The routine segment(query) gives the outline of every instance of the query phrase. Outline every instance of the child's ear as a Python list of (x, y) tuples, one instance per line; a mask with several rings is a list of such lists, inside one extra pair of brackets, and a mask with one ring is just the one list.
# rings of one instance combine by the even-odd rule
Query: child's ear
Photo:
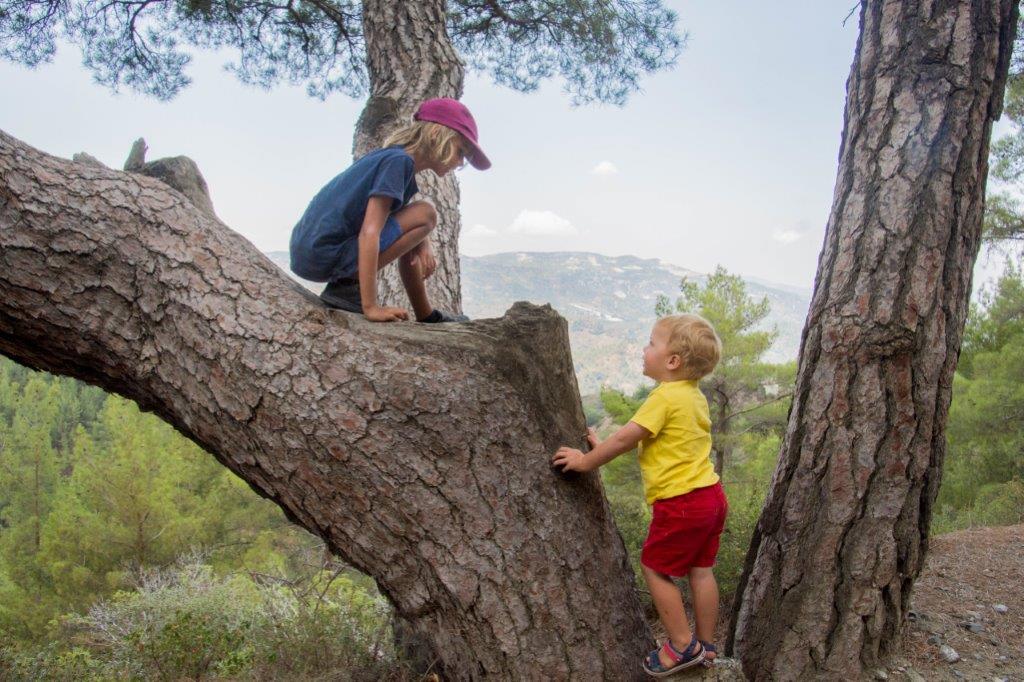
[(681, 366), (682, 362), (681, 357), (677, 354), (673, 354), (668, 357), (667, 361), (667, 365), (669, 370), (676, 370)]

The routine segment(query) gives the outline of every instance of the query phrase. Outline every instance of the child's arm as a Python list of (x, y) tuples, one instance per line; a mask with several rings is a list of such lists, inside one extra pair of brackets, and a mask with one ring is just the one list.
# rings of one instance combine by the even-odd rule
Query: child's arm
[(364, 316), (371, 321), (385, 322), (408, 318), (408, 312), (400, 308), (378, 306), (377, 299), (376, 285), (378, 257), (380, 242), (380, 233), (388, 217), (393, 199), (385, 196), (371, 196), (367, 203), (367, 208), (358, 238), (358, 275)]
[(649, 431), (635, 422), (630, 421), (603, 442), (598, 440), (594, 429), (590, 428), (587, 436), (591, 451), (585, 454), (579, 450), (563, 446), (555, 454), (552, 459), (552, 467), (561, 467), (563, 472), (572, 471), (584, 472), (594, 470), (623, 453), (634, 449), (642, 439), (651, 435)]

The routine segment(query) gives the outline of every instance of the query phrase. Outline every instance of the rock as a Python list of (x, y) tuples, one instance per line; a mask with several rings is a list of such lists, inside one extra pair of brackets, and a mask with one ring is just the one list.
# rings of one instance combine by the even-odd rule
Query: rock
[(1002, 614), (1006, 614), (1008, 611), (1008, 607), (1004, 604), (996, 604), (991, 607), (997, 613)]
[(925, 678), (918, 672), (912, 668), (906, 670), (906, 679), (910, 682), (926, 682)]
[(948, 663), (954, 663), (960, 660), (959, 654), (949, 645), (944, 644), (940, 646), (939, 651), (940, 656)]
[(973, 611), (965, 611), (962, 617), (966, 620), (972, 621), (976, 621), (980, 620), (981, 616), (979, 612)]
[(888, 674), (884, 669), (879, 669), (874, 672), (874, 679), (882, 681), (886, 681), (890, 678)]
[(984, 627), (981, 623), (970, 621), (960, 623), (960, 627), (961, 627), (970, 632), (975, 634), (979, 634), (984, 631)]
[[(714, 665), (703, 669), (700, 679), (706, 682), (745, 682), (746, 678), (743, 672), (739, 660), (728, 658), (720, 657), (715, 660)], [(691, 675), (687, 679), (693, 680), (695, 676)]]
[(940, 635), (936, 634), (932, 634), (932, 635), (928, 637), (927, 642), (929, 644), (937, 646), (942, 643), (942, 639)]
[(956, 678), (961, 679), (964, 677), (963, 673), (962, 673), (958, 670), (953, 669), (953, 674)]

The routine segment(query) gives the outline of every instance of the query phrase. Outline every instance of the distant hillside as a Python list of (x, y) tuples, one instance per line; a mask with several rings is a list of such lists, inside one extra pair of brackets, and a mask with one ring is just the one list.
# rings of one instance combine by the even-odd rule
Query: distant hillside
[[(535, 253), (518, 252), (475, 257), (462, 256), (461, 260), (464, 308), (470, 318), (499, 317), (516, 301), (525, 300), (540, 304), (548, 302), (568, 320), (573, 356), (581, 392), (590, 394), (604, 384), (631, 390), (645, 380), (641, 373), (641, 352), (654, 319), (654, 305), (659, 293), (675, 299), (680, 281), (684, 277), (703, 281), (703, 274), (654, 259), (643, 259), (631, 256), (613, 257), (577, 252)], [(768, 322), (779, 329), (779, 337), (766, 359), (777, 362), (795, 359), (811, 293), (748, 279), (748, 291), (755, 297), (767, 296), (773, 309)], [(287, 272), (288, 260), (286, 252), (272, 252), (267, 255)], [(319, 285), (306, 284), (318, 291)]]

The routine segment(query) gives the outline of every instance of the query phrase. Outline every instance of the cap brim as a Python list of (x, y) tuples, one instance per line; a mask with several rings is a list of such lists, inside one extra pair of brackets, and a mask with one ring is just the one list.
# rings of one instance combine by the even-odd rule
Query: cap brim
[(479, 146), (467, 137), (463, 136), (466, 142), (470, 144), (472, 148), (472, 152), (468, 156), (468, 160), (473, 167), (479, 170), (488, 170), (492, 165), (489, 159)]

